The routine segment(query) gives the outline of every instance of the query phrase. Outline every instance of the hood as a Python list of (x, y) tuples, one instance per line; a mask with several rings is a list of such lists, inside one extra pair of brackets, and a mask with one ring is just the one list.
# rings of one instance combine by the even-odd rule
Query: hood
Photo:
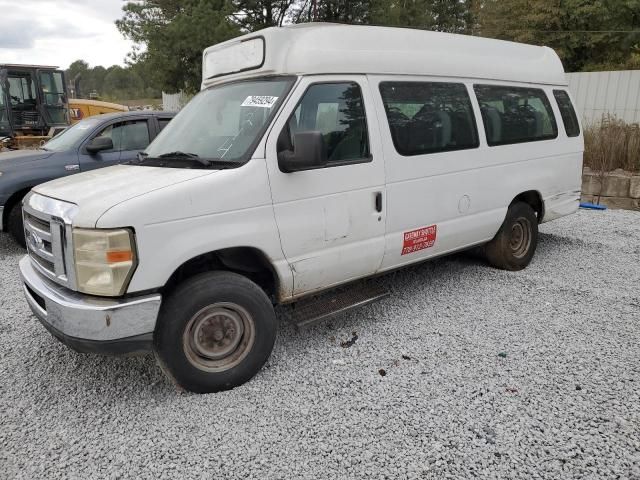
[(118, 165), (65, 177), (37, 186), (33, 190), (41, 195), (75, 204), (80, 208), (73, 222), (75, 226), (93, 228), (101, 215), (111, 208), (123, 202), (150, 192), (193, 179), (208, 175), (215, 174), (218, 170), (198, 169), (185, 169), (124, 165)]
[(55, 152), (40, 150), (17, 150), (2, 152), (0, 154), (0, 169), (19, 164), (26, 161), (32, 161), (44, 159), (49, 157), (55, 153)]

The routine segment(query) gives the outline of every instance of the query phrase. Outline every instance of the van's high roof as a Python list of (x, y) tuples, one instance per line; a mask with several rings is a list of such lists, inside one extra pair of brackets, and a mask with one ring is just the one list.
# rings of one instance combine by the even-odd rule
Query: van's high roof
[(207, 48), (203, 55), (203, 88), (224, 81), (261, 75), (306, 74), (398, 74), (458, 77), (556, 85), (568, 85), (561, 61), (555, 52), (549, 48), (478, 37), (404, 28), (312, 23), (276, 28), (269, 28), (233, 39)]

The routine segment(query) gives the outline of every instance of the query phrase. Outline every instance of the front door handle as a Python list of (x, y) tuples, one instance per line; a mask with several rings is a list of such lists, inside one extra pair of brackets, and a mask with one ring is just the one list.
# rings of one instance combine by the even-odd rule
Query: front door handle
[(376, 192), (375, 197), (375, 206), (376, 210), (378, 213), (382, 212), (382, 192)]

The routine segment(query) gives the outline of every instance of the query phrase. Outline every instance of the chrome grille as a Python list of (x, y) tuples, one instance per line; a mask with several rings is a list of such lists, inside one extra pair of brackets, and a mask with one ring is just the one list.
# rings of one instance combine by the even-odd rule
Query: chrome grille
[(71, 218), (68, 214), (73, 214), (77, 206), (32, 193), (26, 197), (23, 206), (23, 219), (27, 249), (35, 268), (46, 277), (62, 285), (75, 289), (75, 277), (71, 257), (67, 252), (71, 251)]
[(33, 227), (45, 232), (48, 232), (50, 228), (50, 223), (46, 221), (40, 219), (32, 215), (28, 214), (25, 214), (26, 218), (28, 221)]

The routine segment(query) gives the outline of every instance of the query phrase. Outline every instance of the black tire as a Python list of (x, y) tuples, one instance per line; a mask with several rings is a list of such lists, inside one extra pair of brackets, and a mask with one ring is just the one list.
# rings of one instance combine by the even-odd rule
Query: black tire
[(248, 381), (260, 370), (270, 356), (277, 335), (277, 322), (272, 303), (262, 289), (247, 278), (235, 273), (219, 271), (201, 274), (185, 281), (163, 302), (154, 335), (154, 352), (161, 367), (182, 389), (197, 393), (208, 393), (231, 389)]
[(13, 238), (21, 247), (26, 248), (25, 234), (24, 232), (22, 212), (22, 202), (21, 200), (13, 206), (9, 212), (7, 219), (7, 231)]
[(532, 207), (524, 202), (516, 202), (509, 207), (505, 220), (495, 237), (485, 246), (485, 255), (489, 263), (496, 268), (512, 271), (522, 270), (529, 264), (536, 250), (538, 237), (538, 219)]

